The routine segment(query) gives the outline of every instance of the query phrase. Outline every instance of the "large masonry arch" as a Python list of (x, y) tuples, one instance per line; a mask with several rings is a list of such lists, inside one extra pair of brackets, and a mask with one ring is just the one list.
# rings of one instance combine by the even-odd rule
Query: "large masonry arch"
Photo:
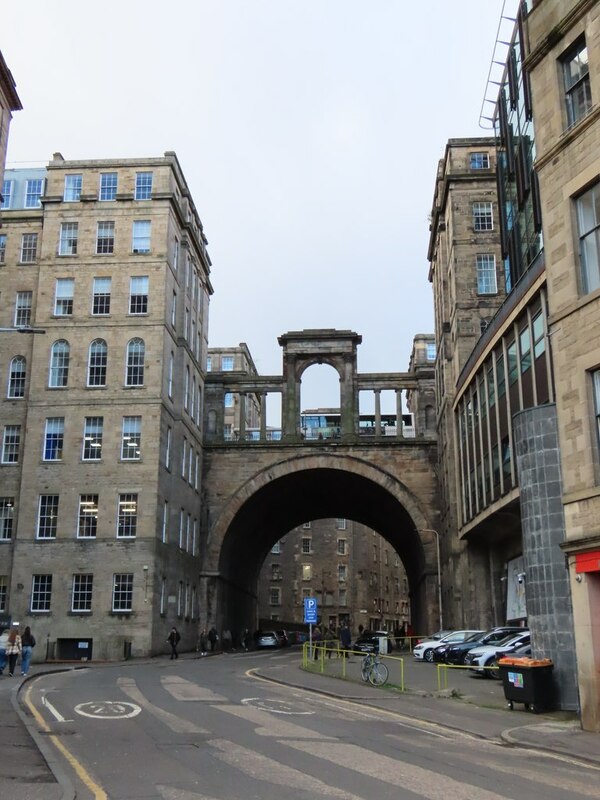
[[(437, 572), (435, 535), (432, 531), (435, 521), (431, 519), (432, 498), (435, 491), (430, 463), (431, 447), (415, 442), (411, 448), (384, 445), (373, 453), (374, 447), (359, 448), (328, 448), (314, 452), (304, 452), (281, 446), (242, 451), (246, 464), (219, 449), (207, 454), (204, 491), (210, 511), (204, 543), (202, 578), (206, 597), (206, 623), (234, 631), (255, 625), (257, 618), (257, 581), (262, 564), (272, 545), (293, 528), (309, 520), (340, 517), (357, 521), (381, 534), (399, 554), (407, 573), (414, 623), (419, 630), (435, 629), (437, 617)], [(235, 460), (238, 485), (225, 495), (223, 483), (225, 464), (231, 466)]]

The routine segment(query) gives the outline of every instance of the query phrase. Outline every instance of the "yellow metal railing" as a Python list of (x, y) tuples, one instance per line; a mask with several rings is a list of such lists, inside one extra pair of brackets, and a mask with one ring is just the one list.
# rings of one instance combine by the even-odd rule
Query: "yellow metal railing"
[[(303, 644), (302, 661), (303, 668), (347, 680), (353, 680), (362, 681), (360, 670), (360, 663), (352, 662), (351, 657), (355, 656), (362, 660), (366, 654), (361, 651), (343, 649), (338, 641), (329, 642), (325, 641), (313, 642), (311, 651), (311, 643), (307, 641)], [(389, 655), (379, 655), (380, 660), (384, 662), (388, 668), (389, 674), (387, 685), (391, 685), (403, 692), (405, 691), (404, 665), (404, 657)], [(340, 666), (339, 670), (327, 669), (327, 665), (332, 663)], [(351, 662), (354, 668), (349, 669)]]
[[(470, 670), (474, 669), (473, 665), (455, 665), (453, 664), (437, 663), (437, 677), (438, 691), (448, 690), (448, 670)], [(483, 670), (489, 672), (498, 672), (498, 666), (487, 666), (479, 667), (477, 664), (476, 669), (479, 670)]]

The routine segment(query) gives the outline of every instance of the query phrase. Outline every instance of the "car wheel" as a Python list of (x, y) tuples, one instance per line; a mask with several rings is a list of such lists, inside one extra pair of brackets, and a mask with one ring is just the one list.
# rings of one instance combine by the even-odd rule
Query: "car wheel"
[(433, 662), (433, 649), (430, 648), (425, 650), (423, 655), (423, 659), (429, 663)]
[(498, 666), (497, 659), (493, 658), (486, 663), (486, 667), (494, 667), (497, 669), (489, 669), (485, 670), (486, 676), (491, 678), (497, 680), (501, 679), (501, 675)]

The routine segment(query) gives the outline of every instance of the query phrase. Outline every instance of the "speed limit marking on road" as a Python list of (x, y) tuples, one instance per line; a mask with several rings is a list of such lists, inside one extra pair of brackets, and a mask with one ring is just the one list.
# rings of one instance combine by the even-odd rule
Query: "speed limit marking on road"
[(133, 703), (118, 701), (96, 701), (78, 704), (75, 708), (75, 712), (83, 716), (96, 719), (123, 719), (135, 717), (141, 712), (141, 707)]
[(276, 714), (295, 715), (312, 715), (316, 712), (308, 710), (302, 710), (288, 702), (276, 699), (262, 698), (243, 698), (240, 702), (244, 705), (250, 705), (261, 710)]

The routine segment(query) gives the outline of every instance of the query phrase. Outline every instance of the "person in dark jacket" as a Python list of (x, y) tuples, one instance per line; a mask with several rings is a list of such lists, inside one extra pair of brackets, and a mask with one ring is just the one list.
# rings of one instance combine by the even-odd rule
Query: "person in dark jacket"
[(21, 671), (22, 676), (27, 676), (32, 655), (33, 648), (35, 647), (36, 641), (31, 631), (30, 626), (26, 626), (26, 627), (21, 638), (22, 648), (21, 667), (22, 673)]
[(340, 631), (340, 640), (342, 648), (344, 657), (347, 658), (349, 654), (348, 651), (350, 651), (352, 646), (352, 638), (350, 629), (347, 624), (343, 624)]
[(208, 636), (210, 644), (211, 652), (215, 651), (218, 640), (218, 636), (216, 628), (213, 625), (209, 631)]
[(173, 626), (167, 640), (171, 647), (171, 654), (170, 659), (172, 660), (178, 658), (177, 647), (181, 637), (175, 626)]

